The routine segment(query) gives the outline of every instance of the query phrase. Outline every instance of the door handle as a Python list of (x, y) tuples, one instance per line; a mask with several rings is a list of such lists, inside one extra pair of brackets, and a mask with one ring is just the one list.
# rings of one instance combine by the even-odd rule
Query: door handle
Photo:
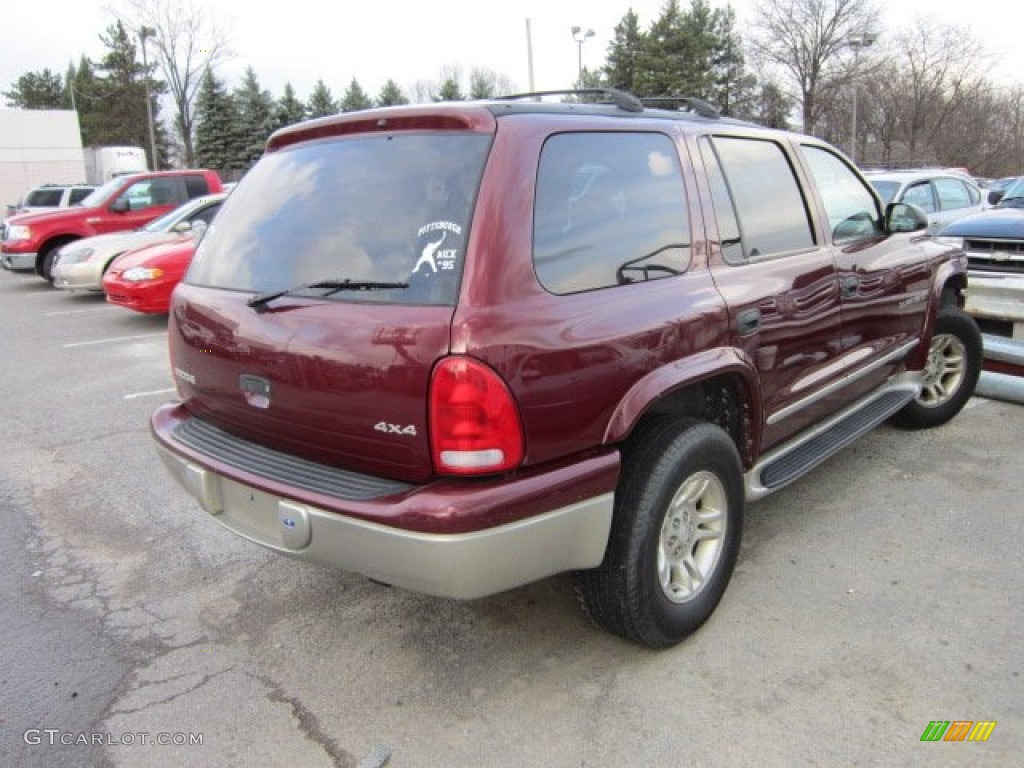
[(852, 275), (842, 277), (840, 281), (841, 293), (842, 297), (851, 297), (856, 295), (859, 284), (859, 278)]

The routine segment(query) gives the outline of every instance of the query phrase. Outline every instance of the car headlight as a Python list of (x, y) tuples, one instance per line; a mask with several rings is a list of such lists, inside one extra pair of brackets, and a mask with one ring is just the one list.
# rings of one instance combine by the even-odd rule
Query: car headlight
[(933, 236), (933, 241), (942, 245), (963, 249), (964, 247), (965, 241), (963, 237), (940, 235)]
[(163, 270), (158, 268), (134, 267), (122, 273), (121, 278), (127, 281), (134, 282), (157, 279), (163, 275)]
[(90, 259), (95, 252), (93, 248), (63, 248), (58, 253), (58, 263), (63, 264), (72, 264), (84, 262)]
[(8, 241), (15, 240), (27, 240), (31, 239), (31, 231), (29, 225), (11, 225), (7, 227), (6, 238)]

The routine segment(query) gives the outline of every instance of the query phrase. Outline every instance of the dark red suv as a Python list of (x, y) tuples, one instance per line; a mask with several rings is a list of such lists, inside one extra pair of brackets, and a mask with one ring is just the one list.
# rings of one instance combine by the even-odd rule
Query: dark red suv
[(266, 154), (227, 200), (174, 295), (170, 315), (171, 358), (180, 399), (155, 411), (151, 426), (167, 466), (213, 517), (238, 534), (284, 554), (333, 565), (402, 587), (454, 598), (475, 598), (571, 570), (589, 616), (612, 632), (655, 647), (676, 643), (707, 619), (723, 594), (737, 556), (745, 504), (792, 481), (884, 419), (917, 428), (941, 424), (956, 414), (971, 394), (980, 366), (980, 334), (961, 308), (966, 283), (964, 254), (924, 237), (925, 216), (912, 206), (883, 204), (843, 154), (815, 139), (724, 119), (697, 100), (682, 100), (678, 109), (648, 108), (628, 94), (608, 92), (608, 104), (557, 103), (520, 99), (391, 108), (339, 115), (283, 129), (270, 138)]

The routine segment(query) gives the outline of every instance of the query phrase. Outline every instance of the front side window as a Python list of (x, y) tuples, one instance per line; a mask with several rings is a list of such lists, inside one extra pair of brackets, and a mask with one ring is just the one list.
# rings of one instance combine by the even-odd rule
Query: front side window
[(490, 135), (455, 132), (361, 136), (300, 145), (264, 155), (235, 188), (212, 223), (192, 261), (186, 283), (238, 291), (273, 292), (322, 281), (345, 281), (375, 285), (402, 284), (406, 286), (334, 293), (328, 300), (371, 302), (453, 304), (461, 275), (472, 207), (490, 143)]
[(534, 220), (534, 263), (539, 282), (553, 294), (568, 294), (669, 277), (686, 271), (691, 255), (690, 232), (682, 172), (675, 146), (666, 135), (654, 133), (578, 133), (557, 134), (546, 141), (541, 155), (537, 180)]
[(773, 141), (740, 137), (714, 136), (712, 144), (736, 211), (743, 247), (743, 257), (748, 260), (812, 247), (815, 243), (808, 210), (792, 167), (781, 147)]
[(934, 213), (936, 209), (931, 183), (924, 181), (908, 186), (899, 202), (912, 204), (920, 208), (927, 213)]
[(834, 241), (840, 242), (875, 236), (881, 233), (880, 215), (873, 194), (838, 156), (820, 146), (802, 145), (801, 151), (813, 176), (825, 208)]
[(70, 195), (69, 202), (70, 205), (77, 205), (83, 201), (92, 192), (91, 188), (78, 187), (80, 188), (73, 188)]
[(938, 178), (933, 181), (941, 210), (952, 210), (969, 207), (980, 202), (972, 197), (972, 190), (963, 182), (957, 179), (945, 178)]

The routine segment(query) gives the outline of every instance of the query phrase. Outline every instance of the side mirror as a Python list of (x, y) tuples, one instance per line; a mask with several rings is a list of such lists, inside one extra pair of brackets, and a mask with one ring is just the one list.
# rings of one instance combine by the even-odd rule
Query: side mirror
[(928, 226), (928, 219), (924, 211), (915, 205), (903, 203), (891, 203), (886, 206), (885, 215), (885, 228), (888, 233), (906, 233), (926, 230)]
[(111, 210), (116, 213), (124, 213), (130, 210), (129, 200), (123, 197), (118, 199), (111, 205)]
[(208, 227), (207, 223), (201, 220), (197, 220), (191, 223), (191, 235), (194, 243), (198, 246), (198, 245), (206, 231)]
[(1005, 195), (1005, 190), (999, 189), (989, 191), (987, 198), (989, 205), (996, 205)]
[(175, 225), (172, 229), (175, 232), (183, 235), (189, 233), (193, 228), (192, 223), (187, 221), (181, 221)]

